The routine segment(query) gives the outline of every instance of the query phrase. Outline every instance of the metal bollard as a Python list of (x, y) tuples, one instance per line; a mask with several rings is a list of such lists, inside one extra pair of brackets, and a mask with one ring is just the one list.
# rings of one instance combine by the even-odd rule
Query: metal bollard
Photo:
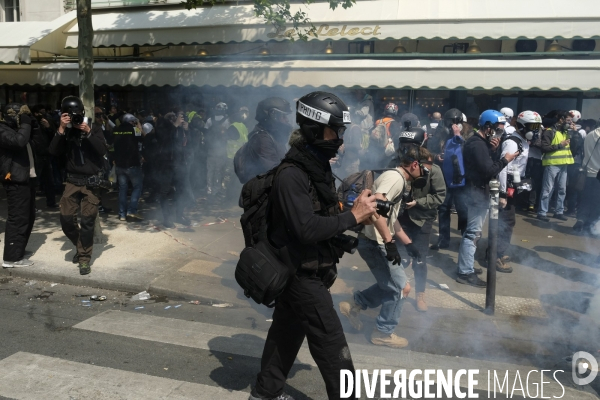
[(489, 184), (490, 188), (489, 218), (488, 247), (488, 259), (486, 295), (486, 304), (484, 312), (489, 315), (494, 315), (495, 309), (496, 279), (496, 273), (495, 264), (497, 256), (498, 217), (499, 211), (499, 194), (500, 184), (497, 179), (492, 179)]

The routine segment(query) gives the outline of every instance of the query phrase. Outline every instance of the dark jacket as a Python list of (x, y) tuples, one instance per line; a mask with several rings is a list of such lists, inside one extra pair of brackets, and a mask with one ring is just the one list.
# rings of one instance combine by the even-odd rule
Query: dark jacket
[[(24, 183), (29, 182), (30, 168), (30, 162), (26, 146), (30, 141), (32, 127), (28, 124), (21, 124), (17, 132), (4, 123), (0, 123), (0, 178), (3, 182)], [(10, 173), (9, 179), (6, 177)]]
[(333, 216), (325, 216), (319, 215), (316, 204), (314, 190), (309, 183), (308, 175), (298, 167), (291, 166), (280, 171), (274, 183), (271, 198), (271, 216), (277, 216), (277, 218), (271, 217), (268, 230), (269, 239), (278, 249), (286, 245), (296, 268), (316, 270), (326, 263), (324, 252), (320, 250), (318, 242), (326, 241), (358, 224), (351, 211)]
[(488, 141), (478, 134), (475, 134), (464, 143), (463, 155), (467, 187), (471, 187), (471, 200), (478, 202), (486, 199), (489, 194), (489, 182), (493, 177), (497, 176), (508, 163), (504, 157), (496, 161), (492, 161), (492, 149)]
[(416, 205), (407, 210), (410, 218), (416, 225), (423, 226), (424, 222), (430, 220), (436, 220), (438, 207), (443, 203), (446, 195), (446, 186), (443, 174), (441, 168), (433, 163), (425, 188), (419, 189), (413, 188), (413, 199), (416, 200)]
[(268, 131), (258, 123), (253, 131), (248, 136), (248, 150), (250, 155), (247, 167), (251, 172), (248, 176), (255, 176), (266, 172), (277, 166), (284, 157), (287, 151), (286, 143), (289, 137), (278, 137), (281, 136)]
[(142, 136), (136, 136), (134, 126), (127, 122), (125, 122), (114, 129), (113, 133), (114, 139), (114, 155), (115, 165), (120, 168), (138, 167), (141, 165), (140, 160), (139, 145), (142, 141)]
[(57, 156), (66, 155), (67, 160), (66, 167), (67, 172), (73, 174), (89, 176), (96, 175), (104, 169), (104, 156), (107, 151), (107, 144), (101, 127), (97, 124), (93, 124), (90, 132), (88, 136), (81, 139), (81, 131), (74, 128), (67, 128), (64, 135), (56, 134), (50, 144), (50, 154)]
[(174, 166), (185, 164), (184, 154), (185, 134), (182, 127), (176, 127), (168, 120), (164, 118), (160, 118), (155, 129), (158, 150), (157, 152), (156, 159), (157, 163), (165, 167)]

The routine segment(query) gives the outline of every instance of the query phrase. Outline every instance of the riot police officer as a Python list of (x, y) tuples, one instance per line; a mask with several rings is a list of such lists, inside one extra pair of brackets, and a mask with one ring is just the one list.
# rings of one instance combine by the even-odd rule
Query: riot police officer
[(293, 132), (290, 141), (291, 147), (282, 163), (288, 165), (277, 172), (271, 195), (271, 213), (268, 219), (268, 239), (277, 249), (286, 248), (297, 272), (277, 302), (263, 353), (260, 372), (257, 377), (257, 383), (250, 396), (250, 400), (272, 399), (289, 400), (294, 399), (283, 392), (286, 379), (305, 337), (308, 341), (309, 348), (324, 379), (329, 399), (340, 399), (340, 369), (355, 370), (342, 326), (334, 308), (329, 289), (336, 277), (336, 265), (341, 254), (332, 242), (333, 238), (356, 224), (369, 220), (376, 210), (375, 198), (367, 189), (359, 196), (350, 212), (341, 213), (329, 162), (336, 154), (343, 141), (342, 137), (350, 118), (347, 106), (335, 95), (323, 92), (314, 92), (300, 98), (297, 103), (296, 120), (301, 128)]

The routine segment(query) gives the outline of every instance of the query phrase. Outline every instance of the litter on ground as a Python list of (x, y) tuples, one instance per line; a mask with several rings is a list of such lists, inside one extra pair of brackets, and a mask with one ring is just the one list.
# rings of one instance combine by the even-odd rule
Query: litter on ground
[(139, 307), (135, 307), (135, 310), (144, 309), (144, 306), (137, 306)]
[(440, 288), (445, 290), (449, 290), (449, 286), (446, 284), (439, 284), (439, 286)]
[(233, 307), (233, 305), (229, 303), (221, 303), (219, 304), (212, 304), (213, 307), (224, 308)]
[(134, 301), (139, 301), (146, 300), (150, 299), (151, 296), (150, 295), (147, 291), (143, 291), (131, 297), (131, 300)]

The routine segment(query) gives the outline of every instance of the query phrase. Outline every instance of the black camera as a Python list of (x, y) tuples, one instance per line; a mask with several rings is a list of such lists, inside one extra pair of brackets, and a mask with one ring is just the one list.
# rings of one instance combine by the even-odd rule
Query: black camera
[(358, 245), (358, 238), (349, 235), (343, 234), (339, 234), (332, 238), (331, 242), (333, 246), (339, 248), (345, 252), (350, 254), (354, 254)]
[(93, 187), (98, 187), (102, 189), (104, 189), (110, 192), (110, 191), (115, 190), (117, 186), (115, 182), (110, 181), (106, 179), (100, 174), (98, 175), (94, 175), (89, 178), (88, 179), (87, 185)]
[(377, 213), (381, 216), (386, 217), (384, 218), (389, 218), (388, 214), (396, 203), (394, 202), (386, 201), (377, 199), (376, 201), (376, 205)]
[(413, 199), (412, 190), (408, 191), (405, 191), (402, 195), (402, 200), (399, 212), (399, 216), (403, 216), (405, 209), (406, 211), (406, 204), (411, 202), (415, 199)]
[(84, 121), (84, 116), (80, 114), (70, 112), (69, 115), (71, 123), (75, 125), (81, 125)]

